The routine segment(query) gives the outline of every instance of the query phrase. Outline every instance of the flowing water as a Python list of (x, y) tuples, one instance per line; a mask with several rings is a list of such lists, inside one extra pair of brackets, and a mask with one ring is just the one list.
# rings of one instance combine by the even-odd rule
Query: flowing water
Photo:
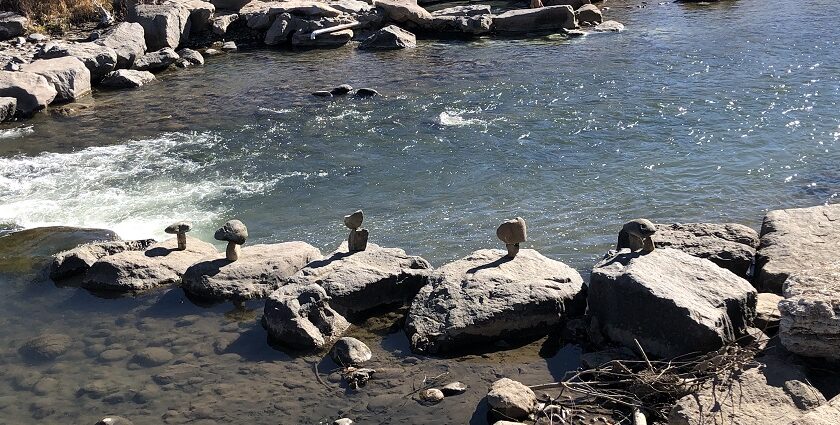
[[(206, 66), (163, 75), (158, 83), (132, 92), (98, 93), (64, 113), (41, 114), (31, 121), (0, 126), (0, 227), (15, 229), (59, 224), (113, 229), (124, 238), (164, 237), (163, 227), (179, 218), (192, 220), (197, 236), (210, 241), (214, 229), (231, 217), (245, 221), (255, 243), (303, 239), (327, 251), (346, 235), (340, 216), (363, 207), (373, 242), (423, 256), (437, 266), (484, 247), (498, 246), (493, 230), (502, 219), (522, 215), (529, 223), (529, 246), (585, 272), (612, 243), (620, 223), (640, 215), (660, 222), (731, 221), (758, 227), (765, 210), (837, 202), (840, 189), (840, 50), (832, 0), (768, 3), (746, 0), (704, 5), (618, 1), (606, 3), (605, 16), (625, 23), (628, 31), (567, 40), (560, 36), (466, 41), (421, 41), (415, 50), (381, 53), (361, 52), (351, 48), (306, 52), (259, 50), (210, 58)], [(136, 423), (319, 423), (346, 413), (364, 423), (482, 423), (483, 388), (497, 376), (508, 375), (535, 383), (552, 381), (576, 365), (578, 348), (541, 342), (517, 350), (449, 360), (412, 357), (402, 334), (379, 322), (356, 329), (382, 363), (396, 368), (393, 375), (359, 393), (346, 393), (333, 382), (318, 383), (311, 367), (317, 356), (291, 356), (268, 346), (258, 322), (259, 302), (251, 313), (231, 312), (229, 306), (201, 307), (191, 304), (178, 289), (133, 298), (101, 299), (75, 288), (58, 288), (37, 273), (5, 270), (0, 287), (0, 424), (91, 423), (102, 414), (116, 412), (132, 417)], [(474, 386), (468, 394), (431, 408), (403, 397), (425, 377), (445, 372)], [(16, 349), (40, 332), (59, 332), (73, 337), (73, 350), (52, 364), (27, 364)], [(169, 365), (143, 369), (126, 358), (107, 362), (100, 354), (108, 349), (133, 351), (150, 346), (163, 346), (177, 356)], [(376, 88), (383, 98), (320, 100), (308, 94), (343, 83)]]

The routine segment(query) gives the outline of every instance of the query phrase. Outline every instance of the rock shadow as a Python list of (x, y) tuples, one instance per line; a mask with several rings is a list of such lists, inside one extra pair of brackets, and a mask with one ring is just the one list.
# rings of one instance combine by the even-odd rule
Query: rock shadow
[(506, 256), (504, 256), (492, 262), (479, 266), (469, 269), (465, 272), (468, 274), (474, 274), (482, 270), (494, 268), (498, 267), (503, 264), (504, 264), (513, 260), (514, 259)]

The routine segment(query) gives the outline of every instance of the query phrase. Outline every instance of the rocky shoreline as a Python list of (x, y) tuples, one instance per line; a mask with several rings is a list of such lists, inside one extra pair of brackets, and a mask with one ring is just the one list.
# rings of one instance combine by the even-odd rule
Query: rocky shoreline
[[(98, 29), (71, 39), (52, 39), (40, 33), (27, 33), (27, 18), (10, 12), (0, 13), (0, 104), (0, 121), (27, 118), (49, 106), (70, 103), (90, 94), (93, 87), (108, 90), (138, 88), (156, 80), (156, 75), (167, 70), (203, 65), (206, 57), (234, 52), (243, 47), (263, 47), (305, 49), (336, 48), (352, 44), (365, 51), (394, 50), (416, 47), (416, 35), (427, 38), (468, 38), (498, 36), (525, 37), (550, 33), (560, 33), (570, 37), (586, 35), (582, 28), (603, 32), (622, 31), (624, 26), (614, 21), (604, 21), (601, 10), (587, 0), (546, 0), (541, 7), (501, 10), (488, 5), (474, 4), (429, 11), (414, 0), (334, 0), (328, 1), (306, 0), (264, 1), (223, 0), (167, 0), (163, 1), (128, 1), (124, 21), (117, 22), (108, 14), (103, 16)], [(363, 89), (357, 94), (367, 96), (377, 92)], [(336, 93), (324, 92), (324, 96), (331, 97)]]
[[(192, 297), (219, 302), (266, 299), (262, 322), (270, 339), (291, 352), (331, 349), (330, 357), (344, 367), (343, 384), (357, 389), (378, 376), (369, 349), (360, 341), (342, 337), (356, 318), (406, 306), (403, 330), (417, 354), (457, 356), (487, 349), (502, 350), (520, 341), (557, 333), (564, 342), (585, 347), (580, 371), (604, 379), (605, 369), (641, 380), (647, 371), (679, 381), (645, 380), (673, 398), (665, 405), (652, 404), (649, 391), (637, 387), (629, 393), (596, 393), (575, 403), (618, 409), (637, 421), (623, 422), (614, 417), (605, 423), (722, 423), (719, 415), (740, 424), (767, 424), (764, 412), (772, 409), (779, 424), (835, 423), (840, 417), (840, 399), (811, 386), (800, 365), (805, 362), (833, 371), (840, 360), (836, 349), (840, 327), (840, 264), (832, 259), (840, 240), (840, 204), (768, 212), (760, 232), (737, 224), (656, 224), (636, 219), (623, 227), (616, 247), (595, 265), (588, 281), (567, 265), (520, 246), (527, 241), (526, 223), (520, 218), (503, 223), (497, 234), (508, 250), (484, 249), (438, 268), (401, 250), (368, 243), (361, 211), (345, 217), (351, 240), (325, 256), (304, 241), (248, 246), (246, 225), (233, 219), (217, 230), (216, 239), (229, 242), (228, 254), (218, 253), (213, 245), (181, 235), (191, 227), (185, 222), (170, 226), (177, 237), (163, 242), (121, 241), (111, 231), (73, 230), (85, 243), (54, 255), (49, 275), (59, 283), (136, 294), (161, 287), (180, 286)], [(582, 397), (587, 394), (574, 378), (554, 384), (528, 382), (530, 387), (506, 378), (491, 385), (486, 400), (490, 408), (489, 423), (506, 424), (512, 420), (551, 423), (578, 413), (560, 398), (537, 396), (538, 391), (563, 386)], [(419, 403), (435, 404), (469, 390), (457, 382), (435, 382), (417, 394)], [(61, 340), (43, 335), (20, 347), (21, 355), (48, 360), (60, 356)], [(717, 401), (718, 387), (736, 385), (743, 389), (738, 400)], [(44, 232), (35, 228), (4, 236), (5, 242)], [(616, 383), (605, 380), (598, 383), (614, 390)]]

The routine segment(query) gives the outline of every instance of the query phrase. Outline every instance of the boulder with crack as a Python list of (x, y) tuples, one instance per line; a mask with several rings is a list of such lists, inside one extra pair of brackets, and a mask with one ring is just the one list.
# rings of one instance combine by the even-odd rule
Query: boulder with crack
[(674, 357), (690, 353), (713, 351), (746, 335), (748, 326), (754, 321), (756, 305), (756, 291), (747, 281), (705, 259), (698, 258), (674, 249), (662, 248), (649, 253), (623, 251), (608, 256), (593, 268), (588, 295), (589, 313), (591, 317), (593, 335), (600, 336), (634, 349), (636, 339), (648, 354), (660, 357)]
[(297, 349), (319, 349), (324, 347), (341, 336), (351, 326), (346, 319), (328, 305), (329, 298), (321, 286), (314, 284), (292, 284), (280, 288), (272, 293), (267, 300), (264, 309), (263, 324), (272, 339), (284, 345)]
[(137, 251), (144, 250), (156, 242), (152, 239), (145, 240), (113, 241), (92, 243), (81, 245), (72, 249), (55, 254), (50, 267), (50, 278), (54, 280), (64, 279), (83, 274), (99, 259), (104, 257), (126, 251)]
[(656, 247), (669, 247), (680, 250), (697, 257), (708, 259), (719, 266), (729, 270), (741, 277), (748, 278), (749, 272), (754, 261), (755, 253), (759, 243), (758, 233), (749, 227), (732, 223), (719, 224), (709, 223), (676, 223), (672, 224), (656, 224), (656, 233), (653, 238)]
[(238, 261), (232, 262), (222, 257), (213, 257), (205, 259), (189, 267), (183, 277), (183, 287), (185, 291), (202, 298), (240, 301), (265, 298), (278, 287), (278, 282), (292, 275), (314, 260), (321, 258), (321, 254), (318, 249), (304, 242), (295, 242), (246, 246), (242, 248), (242, 256)]
[(412, 303), (406, 321), (405, 329), (414, 351), (429, 353), (441, 353), (468, 348), (476, 344), (494, 342), (505, 339), (519, 339), (546, 335), (567, 318), (582, 314), (585, 308), (585, 289), (582, 277), (578, 272), (561, 262), (550, 259), (533, 250), (520, 250), (515, 259), (505, 257), (506, 252), (501, 250), (479, 250), (464, 258), (441, 267), (429, 279), (429, 283), (420, 290)]

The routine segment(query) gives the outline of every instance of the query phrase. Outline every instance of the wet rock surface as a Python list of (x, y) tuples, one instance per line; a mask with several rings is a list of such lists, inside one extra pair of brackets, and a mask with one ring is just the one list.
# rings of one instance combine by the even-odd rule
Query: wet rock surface
[(426, 273), (432, 266), (420, 257), (407, 255), (401, 248), (383, 248), (371, 243), (365, 251), (349, 253), (346, 242), (326, 258), (314, 261), (286, 280), (280, 285), (303, 285), (316, 284), (323, 287), (329, 299), (330, 306), (342, 314), (354, 314), (382, 306), (406, 302), (411, 299), (425, 282)]
[(113, 241), (120, 238), (112, 231), (104, 229), (97, 229), (57, 226), (28, 229), (0, 237), (0, 271), (7, 273), (27, 273), (47, 267), (52, 260), (53, 254), (95, 241)]
[(770, 211), (765, 217), (762, 225), (760, 246), (757, 253), (756, 266), (757, 270), (756, 283), (765, 292), (781, 293), (786, 279), (792, 273), (823, 267), (836, 261), (836, 254), (840, 249), (840, 204), (805, 208)]
[(200, 297), (215, 299), (227, 299), (239, 301), (265, 298), (278, 287), (281, 282), (314, 260), (321, 258), (321, 254), (318, 249), (304, 242), (288, 242), (284, 243), (246, 246), (241, 249), (241, 258), (234, 262), (226, 260), (223, 256), (204, 259), (189, 267), (183, 277), (183, 287), (185, 291)]
[(148, 71), (130, 70), (122, 69), (106, 74), (101, 83), (101, 87), (111, 89), (131, 89), (141, 87), (156, 80), (155, 75)]
[(653, 239), (656, 247), (668, 247), (680, 250), (697, 257), (707, 259), (718, 265), (744, 278), (749, 278), (749, 274), (759, 242), (759, 237), (756, 231), (746, 226), (730, 223), (722, 224), (702, 223), (656, 224), (656, 233)]
[(156, 242), (152, 239), (144, 240), (101, 242), (81, 245), (75, 248), (61, 252), (55, 255), (50, 266), (50, 278), (54, 280), (64, 279), (70, 277), (83, 274), (100, 258), (126, 251), (135, 251), (144, 250)]
[(745, 335), (755, 315), (756, 291), (747, 281), (705, 259), (697, 258), (678, 250), (664, 248), (648, 253), (627, 253), (626, 251), (607, 257), (593, 268), (588, 294), (589, 312), (593, 319), (593, 331), (633, 349), (636, 338), (648, 354), (668, 358), (690, 353), (712, 351)]
[(515, 260), (505, 257), (505, 250), (479, 250), (464, 258), (443, 266), (434, 273), (412, 302), (405, 328), (413, 349), (419, 352), (438, 353), (468, 348), (477, 344), (495, 342), (509, 338), (514, 339), (545, 334), (568, 317), (582, 314), (585, 307), (583, 280), (577, 271), (562, 263), (545, 257), (533, 250), (520, 250)]
[(27, 358), (37, 361), (53, 360), (58, 357), (66, 353), (69, 349), (71, 344), (71, 340), (69, 336), (61, 334), (43, 334), (28, 341), (19, 349), (20, 353)]
[(180, 282), (182, 276), (190, 266), (205, 257), (217, 252), (214, 246), (194, 238), (187, 237), (188, 244), (187, 249), (182, 251), (177, 249), (177, 239), (173, 238), (153, 245), (144, 251), (128, 251), (101, 258), (94, 263), (85, 275), (82, 285), (86, 288), (91, 289), (120, 292), (133, 292), (142, 291)]

